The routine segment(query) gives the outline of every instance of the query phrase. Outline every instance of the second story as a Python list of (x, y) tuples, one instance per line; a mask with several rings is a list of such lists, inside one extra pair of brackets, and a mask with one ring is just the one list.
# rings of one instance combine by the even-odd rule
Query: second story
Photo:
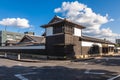
[(82, 33), (82, 29), (86, 28), (82, 26), (72, 22), (64, 18), (63, 18), (56, 16), (47, 24), (41, 26), (44, 28), (45, 28), (46, 34), (46, 36), (52, 36), (62, 34), (68, 34), (81, 37)]

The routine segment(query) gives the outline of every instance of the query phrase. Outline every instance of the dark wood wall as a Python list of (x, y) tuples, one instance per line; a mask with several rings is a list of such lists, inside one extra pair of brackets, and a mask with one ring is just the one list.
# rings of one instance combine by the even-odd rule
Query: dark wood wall
[(83, 46), (82, 49), (82, 54), (85, 55), (87, 55), (98, 54), (102, 53), (102, 47), (97, 48), (99, 49), (95, 49), (91, 46), (92, 47)]
[(74, 36), (74, 40), (73, 38), (74, 44), (74, 49), (75, 55), (81, 55), (82, 54), (81, 51), (82, 47), (81, 49), (81, 42), (78, 36)]
[[(63, 55), (64, 53), (64, 46), (61, 45), (64, 44), (64, 34), (59, 34), (61, 35), (48, 36), (46, 36), (46, 50), (48, 55), (52, 56)], [(58, 46), (58, 47), (57, 48), (57, 46)]]
[(45, 50), (46, 49), (0, 49), (0, 52), (12, 53), (16, 53), (27, 54), (33, 54), (42, 55), (46, 55)]
[(65, 44), (69, 44), (74, 45), (74, 39), (73, 35), (69, 34), (65, 34)]
[(64, 24), (64, 32), (65, 34), (69, 34), (73, 35), (74, 33), (74, 27), (71, 25), (66, 24), (65, 26)]

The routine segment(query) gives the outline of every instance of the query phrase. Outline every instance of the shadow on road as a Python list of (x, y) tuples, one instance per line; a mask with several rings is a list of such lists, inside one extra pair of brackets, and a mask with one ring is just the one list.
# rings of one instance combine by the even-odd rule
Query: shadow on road
[[(62, 66), (45, 66), (41, 67), (29, 66), (31, 67), (18, 66), (8, 67), (4, 66), (0, 66), (0, 80), (21, 80), (17, 78), (19, 77), (15, 77), (16, 74), (23, 75), (23, 76), (24, 77), (28, 79), (29, 80), (105, 80), (112, 77), (112, 76), (116, 76), (117, 74), (116, 72), (112, 72), (104, 70), (90, 70), (88, 71), (92, 73), (88, 73), (86, 74), (84, 73), (88, 70), (84, 69), (69, 68)], [(95, 73), (99, 73), (97, 72), (101, 73), (105, 73), (103, 74), (92, 74)], [(37, 74), (29, 74), (33, 72), (34, 72)], [(22, 74), (26, 74), (28, 75), (24, 75)]]
[(120, 66), (120, 57), (114, 57), (110, 58), (108, 57), (104, 57), (106, 58), (97, 59), (89, 60), (84, 62), (88, 62), (92, 64), (100, 64), (106, 66)]

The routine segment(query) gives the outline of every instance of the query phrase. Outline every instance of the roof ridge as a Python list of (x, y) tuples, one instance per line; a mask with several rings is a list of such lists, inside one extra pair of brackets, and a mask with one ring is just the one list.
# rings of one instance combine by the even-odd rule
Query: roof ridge
[(65, 18), (55, 15), (55, 17), (59, 18), (64, 20)]
[(99, 38), (96, 38), (88, 36), (82, 36), (82, 38), (86, 38), (84, 37), (88, 38), (95, 39), (99, 41), (107, 43), (111, 43), (114, 44), (114, 43), (108, 40), (104, 40)]
[(45, 36), (33, 35), (26, 35), (29, 36), (39, 37), (43, 37)]

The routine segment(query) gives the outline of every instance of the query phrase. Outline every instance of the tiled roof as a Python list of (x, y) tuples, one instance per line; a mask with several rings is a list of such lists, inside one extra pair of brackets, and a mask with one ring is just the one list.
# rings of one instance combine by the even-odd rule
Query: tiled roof
[(45, 43), (45, 38), (42, 36), (32, 36), (26, 35), (28, 36), (34, 41), (37, 43)]
[(26, 38), (30, 40), (30, 44), (31, 43), (44, 44), (45, 44), (45, 37), (43, 36), (39, 36), (29, 35), (25, 35), (23, 38), (22, 40), (21, 38), (21, 42), (20, 40), (19, 45), (22, 41), (24, 39)]
[(102, 43), (110, 44), (114, 44), (114, 43), (109, 41), (96, 38), (86, 36), (83, 36), (79, 38), (85, 41), (97, 42)]
[(81, 28), (86, 28), (84, 26), (80, 25), (69, 20), (65, 18), (60, 18), (62, 17), (55, 16), (49, 23), (41, 26), (42, 27), (48, 27), (59, 23), (66, 22), (70, 23), (71, 24), (79, 26)]
[(54, 17), (48, 24), (55, 22), (56, 22), (60, 21), (65, 19), (55, 15)]
[(6, 43), (18, 43), (20, 41), (14, 40), (7, 40)]

